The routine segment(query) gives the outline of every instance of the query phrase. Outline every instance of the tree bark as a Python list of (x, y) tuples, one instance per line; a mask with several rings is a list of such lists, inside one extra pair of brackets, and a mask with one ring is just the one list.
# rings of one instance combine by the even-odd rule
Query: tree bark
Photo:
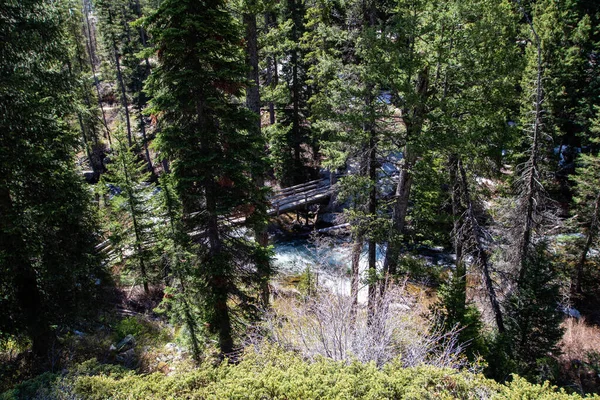
[(360, 234), (356, 234), (354, 240), (352, 248), (351, 263), (351, 293), (350, 295), (352, 300), (351, 311), (351, 315), (354, 321), (357, 313), (358, 301), (358, 294), (360, 282), (360, 259), (362, 251), (363, 245), (363, 239)]
[[(370, 130), (368, 168), (369, 179), (371, 184), (368, 203), (368, 208), (369, 220), (374, 221), (377, 217), (377, 163), (376, 159), (377, 139), (374, 127), (370, 126)], [(377, 283), (376, 279), (377, 275), (376, 262), (376, 242), (371, 234), (368, 239), (368, 272), (369, 278), (368, 297), (369, 321), (371, 321), (377, 309)]]
[[(300, 113), (300, 95), (301, 85), (299, 81), (299, 71), (300, 57), (298, 47), (291, 49), (290, 60), (292, 71), (292, 85), (291, 89), (292, 101), (292, 124), (291, 135), (294, 158), (294, 184), (298, 184), (302, 183), (304, 174), (303, 171), (303, 165), (301, 155), (301, 145), (303, 141), (300, 124), (301, 120)], [(300, 39), (299, 26), (302, 22), (302, 16), (299, 16), (300, 10), (299, 0), (289, 0), (289, 5), (293, 22), (292, 27), (292, 41), (297, 44)]]
[(399, 179), (396, 188), (394, 205), (392, 219), (392, 233), (389, 240), (384, 262), (383, 270), (385, 275), (395, 275), (397, 271), (398, 258), (400, 254), (401, 245), (400, 240), (400, 236), (404, 230), (413, 178), (412, 171), (414, 163), (414, 158), (411, 153), (410, 147), (406, 145), (400, 171)]
[[(243, 15), (243, 19), (246, 31), (246, 62), (249, 67), (248, 74), (248, 79), (252, 84), (246, 88), (246, 104), (249, 110), (256, 114), (256, 123), (254, 133), (259, 141), (262, 142), (260, 103), (259, 72), (259, 66), (258, 43), (256, 14), (251, 10)], [(257, 268), (260, 275), (260, 291), (261, 305), (266, 309), (269, 305), (270, 292), (269, 281), (271, 273), (271, 269), (269, 259), (259, 261)], [(267, 226), (265, 222), (260, 222), (260, 225), (255, 228), (255, 238), (257, 243), (265, 250), (268, 245), (268, 237)], [(257, 189), (260, 190), (264, 185), (264, 179), (262, 172), (253, 177)], [(248, 6), (252, 7), (254, 5), (251, 1)]]
[(426, 68), (419, 73), (415, 89), (418, 98), (417, 102), (410, 110), (406, 110), (403, 113), (404, 122), (406, 129), (407, 144), (405, 146), (398, 183), (396, 188), (394, 208), (392, 219), (392, 229), (384, 262), (383, 270), (385, 275), (394, 275), (397, 271), (397, 262), (400, 251), (400, 245), (399, 238), (402, 234), (404, 230), (413, 178), (412, 169), (416, 160), (416, 155), (410, 143), (413, 139), (421, 134), (425, 116), (425, 99), (428, 94), (429, 80), (429, 70)]

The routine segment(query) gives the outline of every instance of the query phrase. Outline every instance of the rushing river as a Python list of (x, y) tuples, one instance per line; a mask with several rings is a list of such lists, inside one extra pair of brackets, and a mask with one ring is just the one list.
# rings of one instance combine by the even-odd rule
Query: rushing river
[[(297, 239), (281, 241), (275, 241), (274, 246), (275, 254), (273, 263), (279, 274), (284, 275), (297, 275), (309, 270), (317, 280), (318, 284), (342, 294), (350, 295), (351, 247), (351, 243), (346, 240), (338, 238), (327, 238), (317, 245), (306, 239)], [(382, 268), (385, 248), (377, 246), (377, 258), (378, 268)], [(366, 246), (360, 258), (360, 269), (362, 273), (367, 267)], [(359, 290), (359, 302), (367, 302), (367, 288), (363, 285)]]
[[(351, 249), (352, 245), (347, 238), (337, 238), (322, 238), (320, 245), (306, 239), (276, 240), (273, 244), (275, 253), (273, 263), (279, 274), (284, 275), (299, 275), (309, 270), (317, 280), (318, 284), (342, 294), (350, 295)], [(440, 248), (423, 248), (419, 255), (429, 264), (434, 264), (446, 267), (451, 267), (454, 261), (454, 255), (445, 252)], [(385, 246), (377, 246), (377, 269), (381, 270), (385, 255)], [(362, 274), (367, 268), (367, 249), (365, 245), (361, 255), (359, 267)], [(359, 292), (359, 302), (367, 302), (367, 285), (361, 285)]]

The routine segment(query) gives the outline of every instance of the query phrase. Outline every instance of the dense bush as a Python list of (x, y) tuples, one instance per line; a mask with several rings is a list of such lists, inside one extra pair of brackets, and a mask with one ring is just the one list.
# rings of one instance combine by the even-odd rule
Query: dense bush
[(507, 399), (566, 399), (579, 397), (557, 391), (549, 385), (533, 385), (518, 377), (507, 385), (501, 385), (480, 375), (448, 369), (423, 366), (403, 369), (395, 360), (380, 369), (373, 363), (350, 363), (336, 362), (322, 358), (310, 363), (295, 354), (274, 349), (268, 349), (260, 353), (249, 352), (238, 365), (221, 364), (218, 368), (206, 363), (189, 372), (168, 376), (159, 373), (140, 375), (118, 368), (100, 365), (93, 361), (87, 362), (69, 373), (61, 376), (46, 374), (32, 381), (27, 382), (0, 396), (1, 400), (26, 399), (131, 399), (401, 399), (449, 399), (453, 398), (470, 399), (490, 398)]

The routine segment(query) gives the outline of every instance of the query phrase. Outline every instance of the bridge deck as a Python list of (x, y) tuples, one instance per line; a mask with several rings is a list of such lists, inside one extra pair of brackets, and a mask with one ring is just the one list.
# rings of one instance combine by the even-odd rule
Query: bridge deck
[(268, 211), (269, 216), (277, 215), (281, 213), (295, 210), (302, 207), (320, 202), (330, 196), (332, 192), (329, 178), (325, 178), (282, 189), (278, 191), (269, 199), (272, 206)]
[[(303, 208), (309, 205), (318, 203), (329, 197), (332, 193), (331, 183), (329, 178), (326, 178), (312, 181), (298, 185), (278, 190), (269, 198), (272, 207), (267, 210), (269, 216), (275, 216), (287, 212)], [(109, 254), (113, 253), (113, 249), (109, 240), (106, 240), (96, 246), (96, 251), (103, 253)], [(231, 216), (228, 218), (224, 218), (228, 224), (236, 225), (245, 222), (245, 216)], [(203, 235), (203, 231), (195, 231), (190, 233), (190, 236), (195, 237)]]

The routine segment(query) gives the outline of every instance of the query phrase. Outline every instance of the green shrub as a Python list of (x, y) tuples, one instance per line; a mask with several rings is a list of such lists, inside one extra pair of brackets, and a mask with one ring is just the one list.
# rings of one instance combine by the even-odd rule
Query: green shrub
[[(477, 374), (427, 366), (411, 368), (402, 368), (399, 361), (392, 362), (379, 369), (372, 363), (350, 363), (336, 362), (323, 358), (310, 363), (302, 359), (299, 355), (274, 348), (266, 348), (261, 352), (249, 352), (238, 365), (224, 363), (216, 367), (206, 362), (192, 371), (170, 376), (159, 373), (140, 375), (110, 366), (102, 366), (94, 361), (85, 363), (70, 373), (61, 377), (54, 375), (43, 375), (26, 385), (29, 399), (65, 399), (69, 398), (98, 399), (257, 399), (423, 399), (475, 399), (486, 398), (509, 399), (575, 399), (581, 397), (560, 392), (548, 384), (534, 385), (516, 376), (510, 384), (502, 385)], [(10, 400), (25, 398), (9, 393), (0, 398)]]
[(128, 317), (116, 323), (115, 330), (115, 334), (118, 341), (128, 335), (132, 335), (137, 338), (145, 334), (149, 333), (150, 327), (145, 324), (140, 320), (135, 317)]

